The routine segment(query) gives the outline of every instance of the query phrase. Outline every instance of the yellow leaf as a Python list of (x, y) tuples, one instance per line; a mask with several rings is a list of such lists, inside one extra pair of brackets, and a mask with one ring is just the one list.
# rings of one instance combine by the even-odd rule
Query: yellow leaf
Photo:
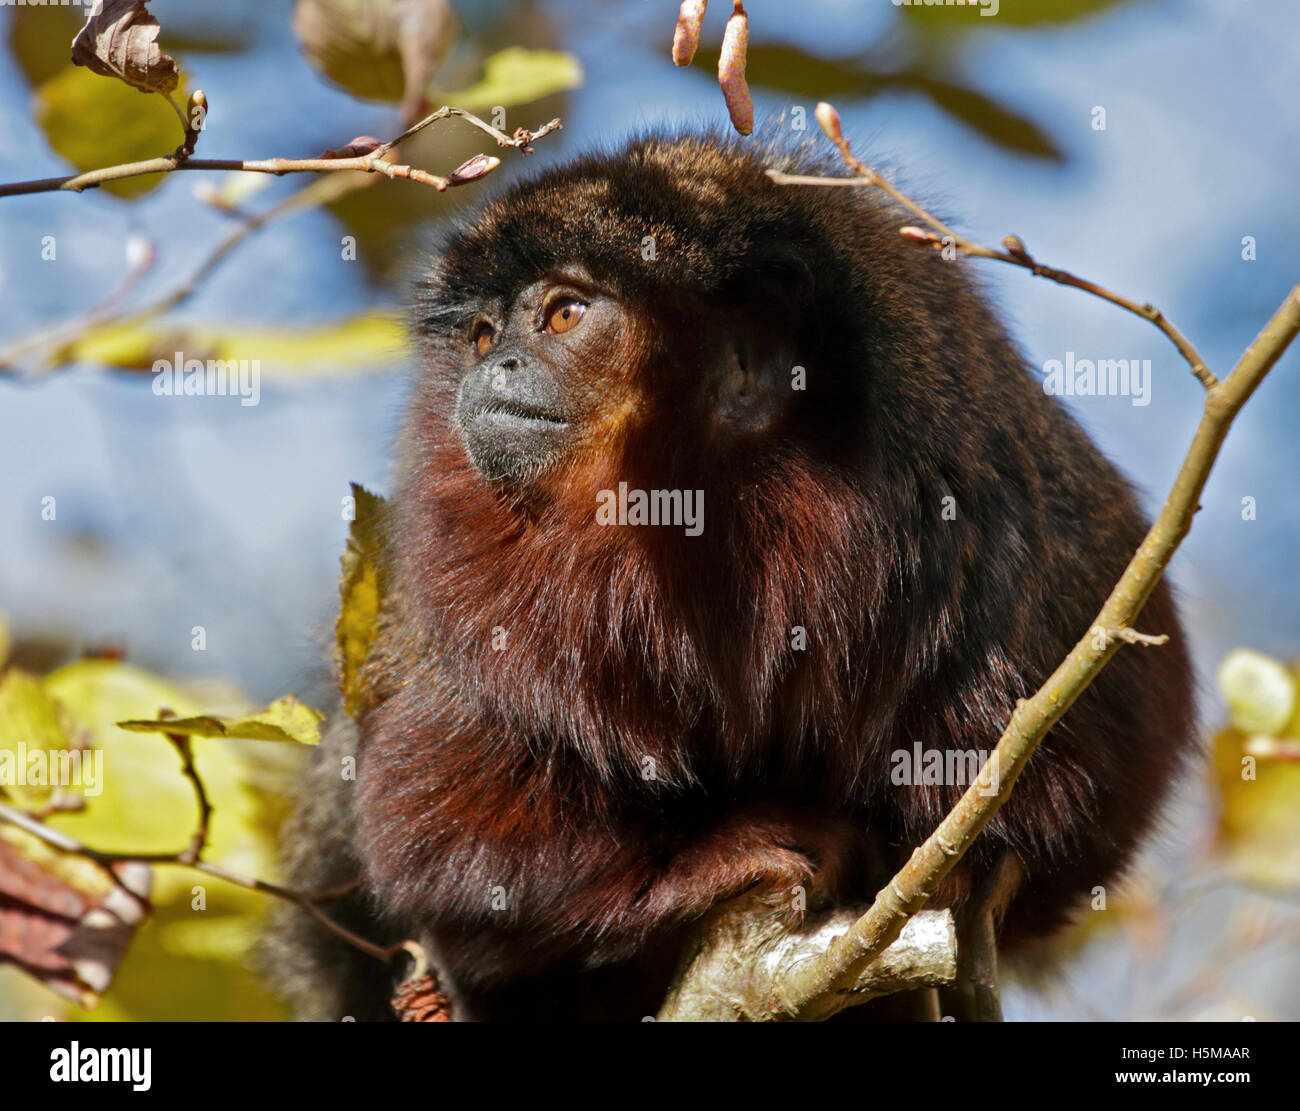
[[(44, 132), (51, 147), (81, 172), (116, 164), (149, 159), (172, 153), (185, 135), (175, 111), (162, 96), (142, 93), (118, 81), (105, 80), (86, 69), (70, 65), (37, 88), (35, 119)], [(100, 188), (127, 199), (155, 188), (163, 179), (163, 175), (147, 175), (105, 184)], [(188, 94), (183, 86), (178, 90), (178, 99), (183, 104)]]
[(1230, 727), (1216, 735), (1213, 745), (1213, 772), (1220, 799), (1217, 845), (1234, 871), (1250, 881), (1267, 885), (1292, 885), (1300, 882), (1300, 762), (1250, 758), (1246, 750), (1251, 734)]
[(151, 370), (156, 360), (174, 361), (178, 353), (184, 358), (257, 361), (260, 373), (275, 375), (304, 375), (314, 377), (388, 368), (403, 355), (407, 341), (405, 325), (391, 314), (365, 313), (323, 327), (274, 329), (236, 326), (218, 329), (196, 327), (179, 330), (174, 326), (154, 321), (125, 321), (88, 331), (56, 357), (132, 369)]
[(185, 718), (167, 718), (119, 721), (118, 727), (132, 732), (167, 733), (198, 737), (221, 738), (237, 738), (317, 744), (320, 739), (319, 723), (323, 720), (323, 715), (300, 702), (293, 695), (285, 695), (261, 710), (237, 717), (224, 717), (201, 715)]
[[(207, 910), (192, 910), (188, 896), (160, 904), (139, 930), (108, 991), (95, 1011), (88, 1013), (73, 1010), (71, 1017), (93, 1022), (150, 1021), (284, 1021), (287, 1017), (283, 1004), (271, 997), (258, 975), (252, 971), (249, 954), (271, 900), (263, 895), (222, 887), (219, 894), (214, 888), (208, 892)], [(191, 882), (209, 883), (208, 878), (185, 873)], [(226, 891), (238, 897), (226, 898)]]
[(430, 89), (426, 95), (430, 101), (462, 108), (472, 112), (486, 111), (498, 105), (507, 107), (529, 103), (551, 94), (576, 88), (582, 84), (584, 74), (580, 63), (574, 55), (563, 52), (512, 47), (491, 55), (485, 60), (483, 77), (473, 85), (459, 90)]
[[(106, 851), (141, 853), (173, 853), (185, 847), (196, 828), (197, 812), (192, 785), (181, 773), (181, 760), (173, 745), (161, 734), (132, 732), (117, 727), (116, 721), (154, 717), (163, 706), (183, 717), (200, 717), (205, 709), (184, 688), (135, 667), (111, 660), (84, 660), (53, 672), (44, 682), (47, 691), (103, 751), (103, 791), (99, 796), (87, 795), (85, 812), (52, 815), (49, 821), (91, 847)], [(259, 741), (234, 740), (194, 746), (194, 762), (215, 810), (205, 858), (262, 878), (275, 873), (277, 858), (270, 829), (273, 810), (265, 796), (265, 784), (287, 776), (297, 760), (290, 755), (298, 746), (266, 746)], [(195, 876), (181, 867), (158, 868), (155, 900), (186, 899)], [(204, 884), (226, 889), (224, 882), (205, 877)], [(264, 896), (247, 893), (259, 905)]]
[(375, 641), (386, 582), (383, 552), (384, 500), (356, 484), (352, 484), (355, 514), (351, 526), (347, 546), (342, 557), (342, 574), (340, 582), (341, 608), (336, 627), (337, 644), (336, 657), (346, 713), (357, 717), (365, 700), (363, 667)]
[(210, 909), (204, 913), (167, 923), (160, 928), (158, 940), (163, 948), (173, 954), (209, 960), (239, 961), (246, 957), (258, 940), (257, 921), (253, 916), (242, 914), (219, 914)]
[[(109, 990), (91, 1016), (42, 999), (35, 1015), (53, 1013), (103, 1020), (200, 1018), (211, 1019), (275, 1019), (284, 1015), (248, 968), (250, 946), (271, 903), (270, 897), (181, 865), (156, 865), (150, 916), (133, 940)], [(84, 812), (53, 814), (48, 823), (90, 847), (106, 851), (174, 853), (188, 845), (198, 815), (192, 785), (182, 776), (180, 756), (164, 736), (120, 729), (115, 721), (156, 715), (162, 706), (191, 719), (203, 717), (205, 706), (187, 688), (114, 660), (87, 660), (59, 669), (44, 680), (45, 692), (63, 715), (103, 756), (102, 794), (87, 794)], [(217, 744), (194, 745), (194, 760), (214, 810), (204, 859), (253, 878), (275, 880), (277, 865), (274, 832), (284, 812), (286, 785), (299, 769), (301, 749), (296, 745), (272, 745), (228, 738)], [(81, 890), (93, 890), (99, 871), (85, 859), (35, 844), (24, 851)], [(316, 716), (304, 707), (285, 703), (270, 708), (279, 728), (296, 729), (303, 712), (315, 728)], [(10, 841), (13, 828), (0, 826), (0, 834)]]
[[(22, 806), (39, 807), (48, 799), (53, 787), (73, 784), (50, 781), (58, 777), (59, 765), (70, 771), (70, 765), (52, 760), (48, 754), (67, 752), (68, 747), (55, 705), (44, 690), (38, 678), (13, 668), (0, 677), (0, 787), (9, 792)], [(76, 754), (78, 774), (80, 780), (81, 754)]]

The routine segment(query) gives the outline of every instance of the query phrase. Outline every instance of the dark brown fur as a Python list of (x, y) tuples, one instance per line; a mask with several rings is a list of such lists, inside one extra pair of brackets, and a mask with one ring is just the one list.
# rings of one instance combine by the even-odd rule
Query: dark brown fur
[[(812, 158), (690, 136), (640, 139), (615, 156), (590, 156), (509, 191), (445, 244), (418, 313), (424, 367), (411, 404), (392, 509), (393, 584), (371, 706), (360, 723), (358, 783), (337, 782), (337, 751), (324, 753), (315, 788), (290, 838), (297, 883), (326, 883), (357, 869), (366, 879), (371, 931), (429, 942), (465, 1016), (639, 1017), (655, 1008), (684, 926), (720, 900), (759, 883), (780, 903), (797, 884), (816, 902), (865, 899), (948, 810), (964, 786), (893, 786), (890, 753), (900, 749), (991, 749), (1018, 699), (1034, 691), (1088, 626), (1146, 530), (1129, 485), (1033, 377), (968, 275), (968, 267), (900, 240), (900, 215), (865, 190), (776, 187), (762, 167), (826, 171)], [(1007, 853), (1025, 876), (1004, 921), (1008, 946), (1056, 929), (1093, 886), (1114, 880), (1149, 827), (1190, 743), (1193, 712), (1189, 665), (1169, 591), (1161, 585), (1146, 607), (1141, 627), (1173, 636), (1162, 649), (1124, 649), (1043, 743), (1015, 790), (939, 897), (955, 904)], [(521, 491), (483, 478), (451, 419), (465, 359), (467, 313), (575, 262), (628, 309), (619, 337), (584, 366), (603, 416), (575, 448)], [(295, 917), (279, 962), (306, 1015), (381, 1014), (388, 981)], [(807, 367), (807, 390), (780, 397), (778, 416), (753, 434), (719, 416), (718, 343), (730, 334), (784, 368)], [(680, 529), (595, 526), (596, 492), (628, 486), (705, 490), (705, 534), (687, 538)], [(791, 647), (794, 627), (807, 630), (806, 650)], [(656, 259), (642, 258), (643, 237), (654, 236)]]

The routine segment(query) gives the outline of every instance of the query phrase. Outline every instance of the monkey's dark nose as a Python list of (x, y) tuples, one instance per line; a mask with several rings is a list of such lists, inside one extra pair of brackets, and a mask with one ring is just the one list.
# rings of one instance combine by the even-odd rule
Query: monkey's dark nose
[(567, 422), (563, 397), (555, 377), (541, 361), (510, 354), (484, 366), (476, 367), (467, 374), (461, 385), (458, 401), (458, 417), (463, 421), (485, 414), (499, 413), (558, 423)]

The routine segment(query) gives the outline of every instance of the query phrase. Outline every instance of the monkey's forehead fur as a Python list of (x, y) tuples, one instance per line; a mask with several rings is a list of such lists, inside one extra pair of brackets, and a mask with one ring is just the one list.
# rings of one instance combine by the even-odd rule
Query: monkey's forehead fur
[(507, 299), (548, 272), (578, 262), (612, 291), (638, 295), (697, 296), (727, 287), (773, 250), (783, 248), (824, 262), (835, 262), (835, 227), (842, 241), (846, 223), (856, 224), (854, 239), (874, 233), (888, 238), (889, 253), (898, 253), (897, 223), (867, 191), (775, 185), (764, 171), (769, 168), (802, 173), (843, 174), (843, 165), (815, 152), (812, 140), (797, 144), (757, 144), (711, 134), (686, 133), (635, 137), (621, 150), (588, 154), (508, 189), (465, 222), (447, 231), (427, 280), (422, 324), (436, 329), (438, 317), (455, 317), (457, 307), (492, 298)]

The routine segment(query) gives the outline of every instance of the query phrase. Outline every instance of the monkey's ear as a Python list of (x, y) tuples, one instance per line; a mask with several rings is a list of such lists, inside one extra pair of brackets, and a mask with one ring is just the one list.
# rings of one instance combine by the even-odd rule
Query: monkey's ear
[(805, 256), (796, 245), (786, 242), (778, 242), (757, 247), (748, 256), (744, 270), (735, 284), (738, 298), (750, 303), (755, 301), (788, 306), (793, 303), (799, 306), (811, 305), (815, 298), (815, 275)]
[(780, 243), (749, 254), (746, 267), (726, 289), (727, 311), (724, 316), (717, 394), (718, 414), (738, 432), (762, 432), (772, 427), (790, 402), (790, 369), (799, 362), (800, 346), (812, 319), (816, 282), (811, 268), (797, 250)]

